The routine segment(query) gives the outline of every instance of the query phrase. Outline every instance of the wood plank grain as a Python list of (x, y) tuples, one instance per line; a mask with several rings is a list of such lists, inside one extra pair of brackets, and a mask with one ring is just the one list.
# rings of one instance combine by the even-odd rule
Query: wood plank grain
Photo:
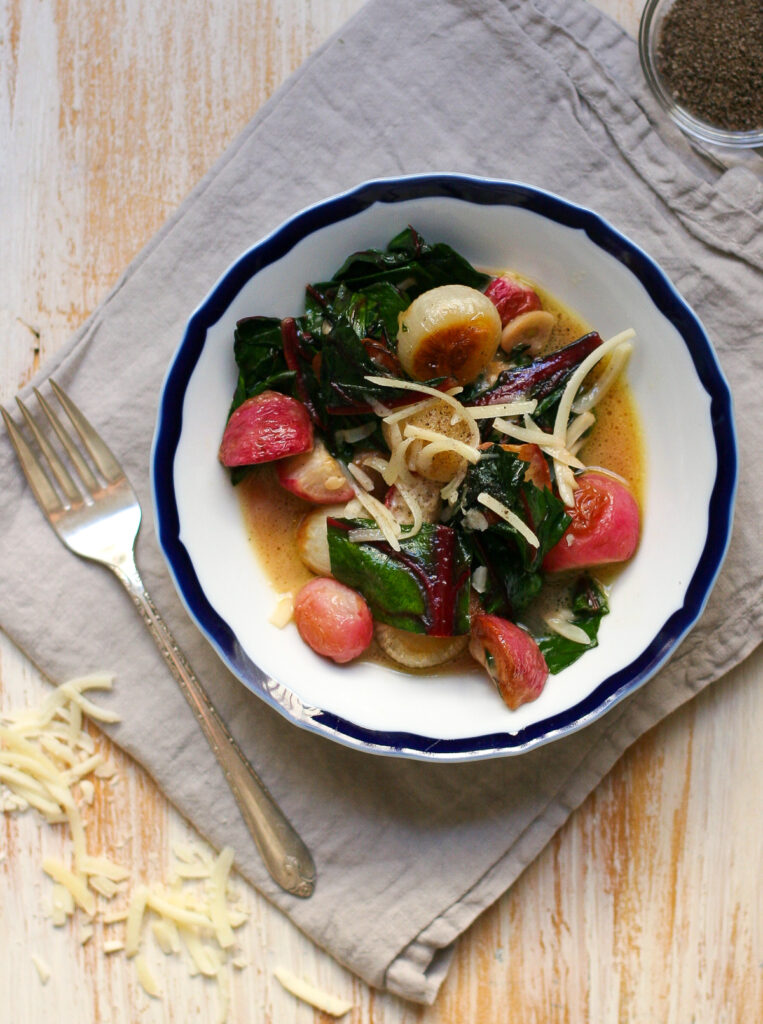
[[(760, 922), (761, 678), (763, 655), (758, 655), (641, 739), (504, 897), (460, 941), (452, 971), (434, 1008), (419, 1008), (371, 990), (312, 944), (250, 888), (245, 889), (251, 920), (238, 934), (250, 966), (232, 978), (230, 1020), (298, 1024), (329, 1019), (294, 1001), (272, 977), (278, 962), (355, 1002), (351, 1024), (424, 1024), (578, 1022), (748, 1022), (762, 1003)], [(134, 256), (267, 98), (324, 38), (362, 5), (360, 0), (237, 0), (229, 3), (129, 0), (118, 6), (103, 0), (7, 0), (0, 8), (0, 337), (0, 400), (9, 397), (88, 315)], [(76, 927), (53, 928), (46, 914), (51, 882), (38, 869), (42, 855), (66, 853), (64, 835), (30, 813), (5, 818), (0, 827), (0, 1019), (31, 1024), (51, 1020), (74, 1024), (212, 1021), (218, 1013), (219, 995), (212, 983), (188, 976), (185, 965), (151, 954), (166, 997), (159, 1004), (137, 986), (133, 967), (123, 956), (100, 953), (106, 927), (81, 947)], [(99, 782), (87, 832), (94, 847), (131, 863), (136, 880), (167, 876), (173, 843), (193, 837), (193, 830), (163, 799), (143, 770), (105, 740), (99, 740), (116, 766), (118, 783)], [(0, 635), (0, 708), (36, 701), (48, 685), (29, 663)], [(596, 4), (635, 32), (641, 0), (596, 0)], [(30, 958), (37, 951), (55, 970), (43, 987)]]

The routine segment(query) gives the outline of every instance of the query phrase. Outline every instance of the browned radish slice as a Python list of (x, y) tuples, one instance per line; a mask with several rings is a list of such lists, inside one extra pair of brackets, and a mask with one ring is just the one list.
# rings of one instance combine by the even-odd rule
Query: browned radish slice
[(313, 424), (304, 405), (292, 397), (273, 391), (265, 391), (245, 401), (231, 414), (225, 429), (219, 452), (219, 460), (227, 467), (244, 466), (268, 462), (309, 451), (313, 448)]
[(364, 652), (370, 644), (373, 636), (373, 621), (367, 604), (359, 594), (333, 579), (319, 578), (310, 581), (301, 588), (296, 598), (294, 609), (294, 618), (302, 639), (317, 653), (341, 664), (352, 660)]
[(574, 493), (575, 506), (567, 511), (572, 517), (572, 522), (561, 539), (545, 556), (543, 567), (549, 573), (624, 561), (632, 557), (637, 547), (640, 533), (640, 516), (637, 502), (626, 486), (613, 478), (597, 472), (587, 472), (577, 478), (578, 486)]
[(498, 311), (502, 326), (506, 326), (510, 321), (519, 315), (534, 310), (540, 309), (541, 303), (537, 294), (530, 286), (522, 284), (510, 277), (502, 276), (492, 280), (484, 293), (493, 303)]
[(311, 571), (321, 576), (329, 576), (331, 571), (326, 522), (328, 517), (342, 518), (346, 513), (346, 505), (341, 505), (322, 507), (307, 513), (301, 521), (297, 529), (296, 542), (300, 558)]
[(510, 709), (516, 710), (521, 704), (535, 700), (543, 690), (548, 674), (548, 668), (539, 647), (528, 633), (509, 621), (493, 615), (480, 614), (473, 617), (469, 650), (473, 657), (486, 668), (504, 701)]
[(382, 650), (393, 660), (409, 669), (422, 669), (437, 666), (453, 660), (465, 650), (469, 640), (468, 636), (442, 637), (433, 637), (395, 628), (378, 622), (375, 628), (376, 639)]
[(500, 346), (505, 352), (509, 352), (516, 347), (521, 346), (527, 347), (531, 355), (537, 356), (548, 342), (554, 327), (555, 319), (551, 313), (541, 310), (535, 310), (520, 314), (510, 321), (502, 330)]
[(403, 368), (414, 380), (427, 380), (438, 377), (452, 378), (461, 384), (473, 381), (495, 356), (500, 338), (500, 318), (493, 303), (479, 290), (456, 284), (441, 286), (424, 292), (398, 317), (397, 354)]
[(280, 484), (286, 489), (297, 496), (314, 504), (326, 505), (347, 502), (353, 497), (352, 489), (344, 477), (336, 460), (331, 456), (323, 442), (318, 439), (310, 452), (293, 456), (278, 463), (276, 471)]

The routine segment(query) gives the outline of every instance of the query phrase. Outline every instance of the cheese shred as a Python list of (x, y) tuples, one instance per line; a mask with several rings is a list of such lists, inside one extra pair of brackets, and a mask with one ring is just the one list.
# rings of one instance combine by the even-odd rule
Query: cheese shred
[(483, 492), (478, 495), (477, 501), (486, 507), (503, 519), (525, 538), (532, 547), (538, 548), (540, 543), (538, 538), (534, 532), (528, 527), (526, 523), (505, 505), (486, 492)]
[(349, 1001), (333, 995), (322, 990), (282, 967), (276, 967), (273, 972), (275, 977), (286, 991), (320, 1011), (334, 1017), (342, 1017), (352, 1009), (353, 1004)]
[[(233, 971), (233, 958), (238, 956), (234, 931), (248, 920), (248, 913), (239, 905), (229, 883), (234, 851), (225, 847), (215, 860), (199, 847), (188, 844), (179, 847), (173, 882), (134, 885), (123, 908), (105, 911), (97, 899), (111, 900), (129, 883), (131, 872), (108, 857), (88, 850), (79, 805), (91, 802), (96, 789), (85, 775), (114, 776), (114, 766), (107, 764), (84, 728), (85, 717), (108, 723), (118, 720), (115, 713), (97, 707), (84, 693), (96, 689), (112, 689), (111, 676), (96, 675), (66, 682), (50, 692), (37, 708), (28, 708), (0, 718), (0, 806), (9, 812), (35, 806), (48, 822), (68, 823), (73, 850), (70, 864), (56, 857), (44, 857), (41, 869), (53, 880), (50, 918), (54, 926), (65, 925), (80, 909), (86, 916), (79, 921), (78, 938), (83, 945), (94, 936), (94, 921), (110, 928), (100, 946), (102, 955), (123, 955), (132, 958), (139, 983), (150, 997), (161, 998), (160, 988), (148, 965), (144, 935), (150, 932), (161, 952), (179, 956), (184, 948), (192, 962), (191, 971), (213, 978), (218, 986), (220, 1021), (227, 1019), (231, 999), (225, 970)], [(32, 957), (44, 985), (51, 972), (41, 959)]]

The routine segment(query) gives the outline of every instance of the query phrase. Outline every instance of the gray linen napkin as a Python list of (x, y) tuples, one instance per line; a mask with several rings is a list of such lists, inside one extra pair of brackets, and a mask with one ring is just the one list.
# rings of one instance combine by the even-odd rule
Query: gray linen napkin
[[(214, 844), (233, 844), (239, 869), (305, 932), (368, 982), (419, 1002), (432, 1002), (445, 974), (453, 941), (511, 884), (636, 737), (746, 656), (761, 640), (763, 569), (756, 521), (762, 501), (760, 473), (751, 473), (763, 435), (756, 377), (760, 372), (761, 194), (752, 173), (740, 167), (719, 176), (672, 133), (658, 135), (638, 76), (635, 43), (583, 0), (502, 3), (496, 0), (374, 0), (299, 70), (261, 111), (184, 204), (130, 266), (106, 300), (39, 378), (53, 372), (121, 456), (146, 511), (137, 557), (150, 590), (237, 738), (315, 854), (320, 882), (311, 901), (298, 901), (278, 891), (263, 869), (213, 758), (134, 609), (109, 574), (68, 554), (44, 522), (4, 440), (0, 441), (0, 624), (56, 680), (103, 667), (117, 673), (111, 705), (123, 718), (109, 733), (148, 769), (166, 794)], [(368, 177), (431, 170), (463, 171), (530, 182), (592, 207), (652, 253), (703, 318), (733, 389), (739, 429), (741, 476), (735, 531), (729, 555), (704, 617), (665, 670), (604, 718), (571, 737), (521, 757), (468, 765), (442, 765), (376, 758), (343, 748), (293, 727), (229, 676), (187, 618), (165, 570), (151, 524), (148, 461), (160, 381), (191, 312), (232, 259), (296, 210)]]

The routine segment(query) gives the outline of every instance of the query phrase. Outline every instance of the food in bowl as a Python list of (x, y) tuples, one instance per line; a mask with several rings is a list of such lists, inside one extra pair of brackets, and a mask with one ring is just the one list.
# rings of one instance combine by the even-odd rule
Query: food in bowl
[[(623, 377), (634, 333), (626, 330), (606, 341), (517, 270), (494, 273), (478, 269), (444, 243), (430, 244), (409, 226), (385, 247), (351, 254), (330, 280), (307, 285), (305, 312), (296, 317), (248, 316), (237, 322), (233, 349), (240, 374), (218, 455), (242, 489), (256, 546), (266, 551), (274, 528), (291, 536), (287, 562), (302, 566), (292, 587), (299, 635), (318, 653), (341, 665), (375, 648), (399, 667), (418, 672), (468, 657), (484, 668), (511, 710), (538, 697), (548, 680), (596, 645), (599, 625), (608, 608), (611, 566), (625, 564), (637, 550), (641, 527), (639, 499), (643, 471), (637, 413)], [(286, 516), (273, 511), (285, 499), (290, 504)]]

